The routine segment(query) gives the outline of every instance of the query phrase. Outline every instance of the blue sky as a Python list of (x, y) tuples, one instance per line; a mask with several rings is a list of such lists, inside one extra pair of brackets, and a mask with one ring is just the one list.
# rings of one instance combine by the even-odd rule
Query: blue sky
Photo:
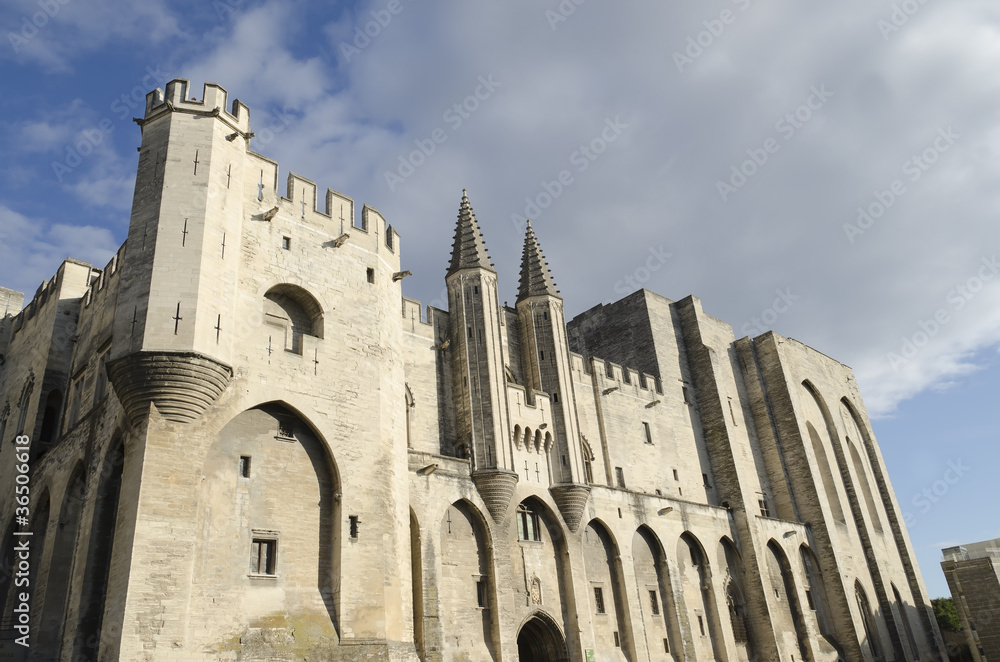
[[(210, 3), (107, 0), (0, 0), (4, 43), (0, 45), (0, 150), (0, 285), (32, 293), (68, 255), (103, 265), (125, 238), (140, 134), (132, 119), (145, 92), (175, 77), (189, 78), (196, 97), (205, 81), (217, 82), (250, 106), (255, 148), (293, 171), (378, 208), (401, 232), (407, 295), (438, 306), (461, 189), (467, 188), (509, 299), (514, 299), (524, 216), (530, 215), (572, 315), (643, 286), (673, 299), (696, 293), (710, 313), (733, 324), (738, 336), (774, 329), (849, 364), (857, 374), (901, 507), (912, 515), (911, 535), (931, 596), (948, 594), (938, 564), (940, 547), (999, 536), (997, 493), (989, 476), (997, 465), (997, 423), (990, 415), (1000, 382), (1000, 269), (998, 89), (1000, 6), (973, 0), (860, 0), (775, 6), (754, 0), (685, 3), (548, 0), (336, 3), (216, 0)], [(926, 496), (958, 461), (970, 467), (927, 509)]]

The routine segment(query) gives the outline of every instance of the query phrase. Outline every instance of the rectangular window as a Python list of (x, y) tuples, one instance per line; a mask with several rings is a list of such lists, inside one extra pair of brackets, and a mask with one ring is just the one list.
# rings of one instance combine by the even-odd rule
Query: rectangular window
[(251, 457), (246, 455), (240, 456), (239, 465), (239, 472), (241, 477), (246, 478), (250, 478), (250, 473)]
[(554, 403), (558, 403), (559, 401), (559, 396), (557, 392), (553, 392), (552, 396), (552, 400)]
[(642, 424), (644, 429), (645, 441), (646, 444), (651, 444), (653, 443), (650, 426), (648, 422), (643, 422)]
[(684, 403), (689, 405), (693, 403), (690, 398), (690, 394), (689, 390), (686, 386), (682, 386), (682, 394)]
[(349, 515), (349, 534), (351, 539), (357, 539), (359, 536), (359, 517), (356, 515)]
[(620, 636), (618, 631), (614, 631), (613, 634), (615, 646), (616, 648), (620, 648)]
[(679, 479), (678, 475), (678, 471), (675, 469), (673, 469), (672, 472), (673, 477), (674, 481), (678, 481)]
[(618, 487), (624, 489), (626, 488), (624, 474), (622, 467), (615, 467), (615, 472), (617, 484)]
[(649, 595), (651, 607), (651, 613), (654, 615), (660, 615), (660, 610), (657, 592), (654, 590), (649, 590)]
[(765, 517), (769, 517), (769, 510), (766, 501), (763, 499), (759, 499), (758, 502), (759, 507), (761, 516)]
[(529, 541), (540, 542), (541, 538), (538, 515), (526, 506), (521, 504), (518, 509), (517, 514), (518, 532), (519, 540), (524, 541)]
[(594, 587), (594, 593), (596, 609), (596, 614), (606, 614), (603, 594), (603, 587)]
[(806, 589), (805, 594), (806, 592), (807, 602), (810, 610), (815, 610), (814, 602), (812, 594), (810, 589)]
[(478, 607), (483, 608), (487, 608), (487, 588), (486, 579), (480, 578), (477, 582), (477, 599)]
[(106, 393), (108, 381), (106, 366), (110, 359), (110, 349), (101, 356), (99, 361), (97, 375), (97, 381), (95, 389), (94, 404), (98, 403), (105, 397)]
[(708, 475), (703, 473), (703, 483), (704, 487), (709, 488), (711, 488), (711, 484), (710, 484), (707, 476)]
[(290, 439), (294, 438), (294, 424), (290, 421), (282, 421), (278, 420), (278, 429), (277, 436), (283, 438)]
[(266, 539), (254, 538), (252, 543), (251, 558), (251, 574), (260, 575), (267, 575), (274, 576), (276, 563), (276, 547), (277, 541), (273, 539)]
[(668, 638), (664, 638), (663, 640), (664, 652), (668, 654), (670, 653), (669, 644)]
[(701, 636), (706, 636), (703, 617), (699, 615), (697, 618), (698, 620), (698, 624)]
[(367, 282), (371, 284), (375, 284), (375, 272), (373, 268), (368, 268), (366, 271)]
[(291, 241), (290, 237), (286, 236), (282, 236), (282, 249), (286, 250), (290, 250)]

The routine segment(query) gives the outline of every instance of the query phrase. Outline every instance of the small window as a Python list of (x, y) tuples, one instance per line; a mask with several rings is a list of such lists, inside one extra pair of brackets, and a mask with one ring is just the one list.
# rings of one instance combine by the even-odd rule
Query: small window
[(763, 499), (759, 499), (758, 502), (759, 507), (761, 516), (766, 517), (770, 516), (768, 507), (766, 501)]
[(277, 436), (281, 438), (290, 439), (294, 438), (294, 424), (290, 421), (280, 421), (279, 419)]
[(650, 426), (648, 422), (642, 422), (643, 427), (645, 439), (645, 443), (650, 445), (653, 443)]
[(691, 401), (689, 389), (685, 386), (682, 386), (682, 394), (684, 403), (689, 405), (694, 403)]
[(474, 286), (473, 290), (474, 292), (474, 294), (479, 294), (479, 290), (478, 286)]
[(240, 477), (249, 478), (250, 476), (251, 456), (244, 455), (240, 456), (239, 465), (239, 471)]
[(359, 535), (359, 517), (356, 515), (349, 515), (349, 534), (351, 539), (358, 539)]
[(705, 488), (711, 488), (711, 484), (709, 482), (707, 474), (702, 473), (703, 479), (703, 484)]
[(668, 638), (664, 638), (663, 640), (664, 652), (668, 654), (670, 653), (669, 644)]
[(618, 508), (617, 510), (619, 518), (622, 519), (623, 517), (622, 511), (621, 508)]
[(678, 481), (679, 479), (678, 471), (675, 469), (673, 469), (672, 472), (673, 477), (674, 481)]
[(544, 320), (548, 320), (549, 319), (549, 315), (548, 312), (543, 312), (543, 318)]
[(811, 589), (806, 589), (805, 594), (806, 592), (807, 602), (810, 610), (816, 610), (812, 594)]
[(373, 268), (367, 268), (366, 272), (367, 282), (371, 284), (375, 284), (375, 272)]
[(649, 590), (649, 595), (651, 607), (651, 613), (654, 615), (660, 615), (660, 610), (657, 592), (654, 590)]
[(559, 396), (557, 392), (553, 392), (552, 397), (552, 402), (554, 403), (558, 403), (559, 401)]
[(625, 489), (626, 487), (623, 469), (622, 467), (615, 467), (615, 471), (617, 486), (622, 489)]
[(539, 354), (540, 356), (540, 360), (544, 361), (545, 359), (544, 351), (540, 350)]
[(480, 578), (477, 582), (477, 599), (478, 607), (486, 609), (487, 605), (487, 586), (485, 578)]
[(282, 239), (282, 249), (286, 250), (290, 250), (291, 242), (291, 238), (287, 236), (283, 236)]
[(706, 636), (703, 617), (699, 615), (697, 618), (698, 620), (698, 624), (700, 632), (700, 634), (702, 637)]
[(604, 614), (606, 613), (603, 594), (603, 587), (594, 587), (594, 593), (596, 609), (596, 614)]
[(683, 496), (683, 492), (682, 487), (678, 487), (678, 496)]
[(618, 631), (614, 631), (613, 633), (615, 646), (616, 648), (620, 648), (620, 636)]
[(266, 539), (254, 538), (252, 543), (251, 558), (251, 574), (275, 576), (276, 550), (277, 541), (273, 539)]
[(522, 503), (517, 510), (518, 539), (522, 541), (528, 541), (541, 542), (539, 515)]

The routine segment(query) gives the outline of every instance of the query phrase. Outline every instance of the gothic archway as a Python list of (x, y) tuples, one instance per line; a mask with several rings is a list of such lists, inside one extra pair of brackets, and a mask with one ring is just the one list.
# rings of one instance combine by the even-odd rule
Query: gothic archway
[(569, 658), (564, 638), (555, 623), (543, 612), (535, 612), (522, 626), (517, 636), (518, 654), (520, 662), (568, 662)]

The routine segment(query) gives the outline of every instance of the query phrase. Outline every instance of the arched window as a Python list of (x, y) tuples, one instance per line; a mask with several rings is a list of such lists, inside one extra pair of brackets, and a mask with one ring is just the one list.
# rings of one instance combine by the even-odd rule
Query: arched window
[(265, 294), (264, 311), (264, 319), (269, 325), (282, 329), (285, 350), (297, 354), (303, 354), (302, 336), (323, 337), (323, 314), (321, 306), (313, 296), (303, 289), (292, 285), (284, 284), (273, 287)]
[(518, 507), (516, 512), (518, 531), (518, 539), (521, 541), (530, 541), (541, 542), (541, 534), (539, 518), (537, 513), (525, 503), (521, 503)]
[(34, 383), (34, 375), (31, 371), (23, 388), (19, 402), (19, 416), (16, 430), (16, 434), (20, 435), (24, 434), (28, 410), (31, 400), (31, 395), (33, 391)]
[(873, 658), (877, 660), (882, 659), (881, 649), (878, 639), (878, 633), (866, 594), (859, 581), (855, 582), (855, 594), (857, 603), (862, 619), (865, 636), (865, 641)]
[(51, 443), (55, 441), (58, 434), (59, 426), (58, 424), (62, 402), (62, 396), (61, 392), (57, 390), (52, 390), (47, 397), (41, 425), (39, 441), (43, 443)]

